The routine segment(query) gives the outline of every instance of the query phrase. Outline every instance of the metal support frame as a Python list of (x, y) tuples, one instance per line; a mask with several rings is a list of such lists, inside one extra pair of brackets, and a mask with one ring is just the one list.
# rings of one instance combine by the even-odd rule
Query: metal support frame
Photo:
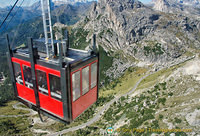
[(99, 92), (100, 78), (100, 64), (99, 51), (97, 54), (98, 60), (98, 62), (97, 65), (98, 63), (97, 68), (97, 100), (99, 97)]
[(13, 64), (11, 58), (12, 60), (13, 55), (12, 51), (10, 47), (10, 43), (8, 33), (6, 36), (7, 41), (7, 45), (8, 51), (6, 54), (7, 54), (7, 59), (10, 72), (11, 76), (12, 84), (13, 84), (15, 97), (19, 96), (18, 95), (16, 84), (15, 74), (13, 73), (15, 73), (14, 70)]
[(59, 44), (59, 57), (60, 69), (60, 73), (61, 77), (60, 75), (61, 85), (61, 93), (63, 105), (63, 110), (64, 120), (67, 120), (68, 119), (67, 100), (68, 99), (67, 94), (67, 89), (66, 85), (67, 81), (66, 76), (66, 71), (64, 67), (63, 60), (63, 52), (62, 45), (61, 43), (57, 43)]
[(67, 90), (68, 104), (68, 110), (69, 120), (70, 118), (69, 122), (72, 122), (72, 107), (71, 98), (72, 100), (71, 95), (71, 90), (70, 75), (71, 71), (69, 70), (71, 69), (69, 64), (67, 64), (67, 70), (66, 68), (67, 76)]
[(94, 52), (97, 53), (96, 40), (96, 34), (93, 34), (93, 41), (92, 39), (93, 43), (92, 45), (94, 46), (92, 47)]
[(100, 77), (100, 65), (99, 52), (97, 49), (96, 42), (96, 34), (93, 34), (93, 52), (97, 55), (98, 59), (98, 63), (97, 76), (97, 100), (99, 97), (99, 91)]
[[(50, 57), (49, 46), (49, 44), (52, 48), (52, 53), (54, 53), (54, 49), (53, 34), (52, 29), (51, 14), (51, 9), (50, 4), (51, 6), (51, 0), (41, 0), (41, 5), (43, 20), (44, 33), (45, 37), (45, 43), (46, 47), (47, 57), (48, 58)], [(47, 23), (48, 21), (48, 25)]]
[(65, 52), (66, 56), (69, 54), (67, 54), (70, 47), (69, 33), (66, 29), (65, 33), (66, 37), (65, 42), (66, 40), (66, 52), (65, 50), (66, 54)]
[(36, 102), (36, 107), (41, 121), (43, 122), (43, 120), (40, 113), (40, 104), (38, 91), (36, 78), (35, 67), (36, 59), (35, 55), (37, 54), (37, 50), (33, 48), (33, 42), (32, 38), (28, 38), (28, 40), (29, 54), (31, 65), (31, 72), (32, 76), (33, 88), (35, 96)]
[(67, 91), (67, 87), (66, 82), (67, 84), (66, 74), (67, 76), (66, 72), (66, 68), (62, 68), (60, 69), (61, 75), (61, 92), (62, 96), (61, 94), (62, 98), (63, 106), (63, 110), (64, 120), (69, 120), (68, 111), (68, 103), (67, 99), (68, 101)]
[(65, 65), (63, 61), (63, 50), (62, 45), (63, 44), (59, 43), (59, 57), (61, 78), (61, 88), (63, 107), (64, 120), (69, 121), (67, 122), (71, 122), (72, 120), (71, 106), (71, 102), (70, 95), (71, 97), (70, 90), (70, 85), (69, 74), (70, 76), (69, 69), (69, 64)]

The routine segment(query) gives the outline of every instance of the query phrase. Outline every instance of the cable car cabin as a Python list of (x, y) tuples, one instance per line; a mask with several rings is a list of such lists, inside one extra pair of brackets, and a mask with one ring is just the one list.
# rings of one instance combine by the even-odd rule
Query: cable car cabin
[[(22, 102), (30, 107), (37, 110), (42, 113), (54, 118), (67, 122), (70, 122), (75, 119), (89, 107), (98, 100), (98, 96), (99, 58), (98, 53), (68, 48), (63, 46), (59, 43), (54, 44), (54, 51), (56, 52), (53, 57), (46, 58), (46, 53), (40, 51), (31, 39), (29, 39), (28, 48), (10, 49), (9, 40), (7, 36), (8, 42), (8, 46), (9, 52), (7, 53), (9, 65), (10, 70), (15, 93), (16, 97)], [(56, 44), (60, 44), (57, 48)]]

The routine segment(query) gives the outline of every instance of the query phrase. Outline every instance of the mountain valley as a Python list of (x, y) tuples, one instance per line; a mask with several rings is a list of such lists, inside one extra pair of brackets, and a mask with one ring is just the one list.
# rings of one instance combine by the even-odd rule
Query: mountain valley
[[(72, 1), (54, 0), (55, 6), (52, 12), (52, 18), (54, 33), (58, 33), (62, 35), (65, 30), (69, 31), (70, 47), (81, 49), (89, 50), (92, 45), (92, 40), (93, 34), (95, 34), (100, 55), (100, 83), (99, 100), (70, 124), (64, 124), (44, 116), (45, 121), (41, 122), (38, 115), (32, 110), (21, 104), (16, 101), (8, 101), (7, 99), (13, 99), (11, 92), (5, 101), (3, 99), (0, 109), (0, 135), (24, 134), (31, 135), (52, 135), (81, 136), (108, 135), (108, 129), (110, 126), (114, 130), (113, 135), (127, 136), (131, 135), (166, 136), (196, 136), (200, 135), (200, 97), (199, 93), (200, 89), (200, 0), (154, 0), (149, 4), (144, 4), (137, 0), (101, 0), (90, 2), (84, 0), (76, 1)], [(43, 37), (42, 17), (37, 16), (17, 26), (17, 30), (12, 27), (8, 32), (12, 42), (12, 47), (16, 47), (26, 43), (27, 37), (39, 38)], [(12, 91), (5, 56), (5, 40), (0, 41), (0, 55), (2, 55), (2, 59), (0, 71), (5, 73), (6, 79), (0, 86), (0, 100), (7, 88)], [(40, 9), (39, 3), (35, 3), (32, 7), (34, 11)], [(0, 38), (6, 37), (4, 33)], [(67, 5), (66, 2), (73, 2)], [(62, 40), (64, 36), (58, 40)]]

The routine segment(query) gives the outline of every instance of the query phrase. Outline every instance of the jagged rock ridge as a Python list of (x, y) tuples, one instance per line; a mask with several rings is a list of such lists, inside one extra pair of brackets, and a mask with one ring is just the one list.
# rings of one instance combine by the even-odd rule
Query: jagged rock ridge
[(157, 10), (164, 12), (168, 12), (169, 7), (170, 9), (170, 4), (165, 0), (158, 0), (155, 2), (154, 9)]
[[(116, 51), (122, 50), (125, 54), (129, 54), (137, 59), (142, 61), (153, 62), (157, 62), (163, 64), (172, 61), (186, 53), (188, 48), (190, 47), (199, 49), (200, 47), (199, 35), (200, 23), (198, 19), (178, 14), (174, 14), (162, 13), (156, 11), (144, 5), (140, 2), (136, 0), (127, 0), (123, 1), (119, 0), (100, 0), (98, 4), (94, 4), (89, 15), (88, 14), (89, 21), (85, 23), (82, 22), (78, 25), (84, 24), (84, 29), (94, 31), (90, 28), (93, 28), (93, 18), (95, 18), (95, 31), (97, 31), (98, 37), (98, 43), (103, 46), (107, 51), (111, 50)], [(88, 35), (88, 39), (89, 39), (91, 35)]]
[(53, 0), (52, 3), (53, 1), (55, 5), (68, 4), (72, 4), (81, 3), (85, 3), (93, 1), (96, 1), (94, 0)]
[(199, 16), (200, 14), (200, 4), (199, 0), (153, 0), (152, 2), (154, 5), (154, 9), (162, 12), (171, 13), (176, 13), (180, 12), (178, 13), (182, 14), (198, 15)]

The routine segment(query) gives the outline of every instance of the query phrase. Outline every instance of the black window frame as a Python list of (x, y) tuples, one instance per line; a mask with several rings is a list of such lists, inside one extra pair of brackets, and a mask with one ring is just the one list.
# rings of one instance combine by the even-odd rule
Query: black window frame
[[(90, 65), (88, 65), (84, 67), (81, 69), (81, 78), (82, 78), (80, 82), (81, 82), (81, 88), (82, 96), (86, 94), (90, 91)], [(88, 68), (88, 91), (84, 92), (83, 91), (83, 70), (85, 69)]]
[[(33, 85), (32, 76), (31, 69), (32, 71), (31, 67), (24, 64), (22, 64), (23, 75), (24, 79), (23, 77), (25, 85), (25, 87), (26, 87), (33, 90)], [(25, 71), (24, 67), (26, 67), (30, 68), (30, 72), (29, 75), (30, 73), (30, 78), (31, 82), (25, 80), (27, 79), (24, 77), (28, 76), (26, 75), (27, 73)], [(26, 84), (30, 84), (31, 88), (26, 85)]]
[[(17, 83), (24, 86), (24, 81), (22, 71), (21, 64), (17, 62), (13, 62), (13, 66), (15, 79), (16, 83)], [(21, 74), (21, 79), (17, 79), (16, 74), (16, 69), (15, 64), (19, 65), (20, 69), (20, 74), (21, 72), (20, 76)], [(20, 83), (16, 80), (23, 80), (21, 82), (23, 83)]]
[[(50, 97), (57, 100), (62, 101), (62, 96), (61, 83), (61, 77), (60, 77), (57, 75), (50, 73), (48, 73), (49, 81), (49, 85), (50, 89), (49, 87), (50, 93)], [(59, 85), (60, 89), (60, 94), (59, 94), (54, 91), (52, 91), (52, 86), (50, 85), (52, 85), (50, 77), (50, 75), (55, 77), (58, 78), (59, 78), (59, 83), (55, 85)], [(51, 94), (54, 93), (57, 95), (60, 95), (60, 98), (59, 98)]]
[[(47, 96), (49, 96), (49, 91), (47, 90), (49, 90), (48, 86), (47, 75), (46, 71), (40, 70), (41, 69), (36, 69), (37, 85), (38, 89), (39, 92)], [(46, 88), (46, 89), (42, 87), (39, 86), (38, 72), (38, 71), (41, 72), (43, 72), (46, 78), (46, 86), (45, 84)], [(42, 91), (43, 90), (45, 91)]]
[[(97, 85), (98, 80), (97, 82), (98, 72), (98, 64), (99, 63), (95, 62), (91, 64), (90, 69), (90, 90), (94, 89)], [(96, 64), (96, 79), (95, 77), (96, 82), (95, 86), (92, 87), (92, 65), (93, 65)]]
[[(81, 96), (81, 90), (82, 92), (81, 87), (81, 70), (77, 70), (77, 71), (73, 72), (71, 77), (72, 77), (71, 81), (72, 83), (72, 101), (74, 102), (78, 100)], [(75, 97), (74, 98), (75, 94), (73, 94), (74, 90), (75, 90), (73, 84), (74, 86), (73, 77), (73, 75), (77, 73), (78, 72), (79, 72), (79, 96), (77, 97)]]

